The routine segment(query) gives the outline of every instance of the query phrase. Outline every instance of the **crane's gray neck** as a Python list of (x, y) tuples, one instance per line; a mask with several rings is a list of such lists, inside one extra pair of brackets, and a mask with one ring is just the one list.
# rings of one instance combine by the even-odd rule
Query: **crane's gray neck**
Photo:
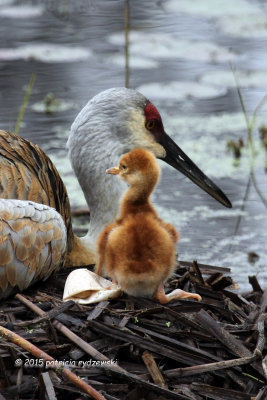
[[(106, 169), (118, 165), (121, 155), (129, 151), (129, 139), (127, 136), (127, 111), (131, 104), (124, 108), (122, 103), (118, 114), (118, 101), (111, 102), (106, 100), (102, 93), (91, 100), (81, 111), (76, 118), (71, 128), (71, 132), (67, 145), (69, 149), (69, 156), (75, 173), (78, 179), (88, 205), (90, 210), (90, 224), (88, 233), (85, 238), (89, 245), (95, 244), (97, 237), (107, 224), (113, 221), (118, 215), (120, 199), (127, 185), (116, 177), (105, 174)], [(141, 97), (141, 108), (146, 100), (142, 95), (136, 94)], [(120, 89), (124, 92), (129, 93), (127, 89)], [(130, 93), (130, 99), (132, 99), (134, 93)], [(115, 98), (117, 93), (113, 88), (114, 92)]]
[(75, 146), (71, 148), (69, 153), (73, 169), (77, 177), (83, 192), (90, 211), (90, 223), (88, 232), (86, 236), (86, 240), (90, 241), (90, 244), (95, 243), (99, 234), (107, 224), (115, 220), (118, 214), (120, 197), (127, 186), (117, 177), (105, 174), (106, 169), (117, 165), (120, 158), (118, 144), (109, 137), (109, 133), (98, 132), (94, 131), (90, 136), (90, 140), (85, 141), (82, 132), (78, 130), (75, 133)]

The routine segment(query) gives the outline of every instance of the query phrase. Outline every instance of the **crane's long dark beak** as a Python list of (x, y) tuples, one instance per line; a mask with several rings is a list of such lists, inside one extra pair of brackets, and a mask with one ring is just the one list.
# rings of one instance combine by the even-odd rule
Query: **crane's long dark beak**
[(232, 207), (231, 203), (225, 194), (203, 173), (194, 163), (181, 149), (166, 133), (161, 136), (159, 142), (165, 149), (166, 153), (166, 157), (161, 159), (170, 165), (181, 172), (190, 179), (202, 189), (226, 207), (230, 208)]

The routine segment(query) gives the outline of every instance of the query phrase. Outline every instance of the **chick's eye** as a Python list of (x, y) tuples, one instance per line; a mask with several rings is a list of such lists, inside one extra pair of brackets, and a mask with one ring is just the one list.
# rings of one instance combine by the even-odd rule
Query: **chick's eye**
[(126, 165), (121, 165), (121, 168), (125, 170), (127, 167)]
[(155, 121), (153, 120), (149, 120), (147, 121), (146, 121), (145, 125), (148, 130), (150, 130), (154, 128), (155, 126)]

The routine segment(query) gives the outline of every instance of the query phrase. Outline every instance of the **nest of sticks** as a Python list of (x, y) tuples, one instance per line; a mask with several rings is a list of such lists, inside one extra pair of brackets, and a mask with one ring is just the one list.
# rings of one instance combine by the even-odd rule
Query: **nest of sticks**
[(166, 288), (172, 290), (178, 287), (188, 291), (195, 291), (202, 296), (203, 301), (179, 300), (163, 306), (153, 300), (131, 297), (124, 295), (117, 299), (92, 305), (79, 305), (72, 301), (62, 302), (62, 295), (65, 281), (70, 270), (64, 270), (49, 280), (0, 303), (0, 400), (21, 400), (28, 399), (61, 400), (103, 399), (112, 400), (161, 400), (165, 399), (198, 400), (263, 400), (267, 398), (267, 351), (265, 326), (267, 302), (267, 290), (263, 291), (255, 277), (249, 278), (252, 288), (252, 292), (242, 296), (231, 290), (232, 280), (227, 274), (229, 269), (191, 263), (181, 262), (176, 273)]

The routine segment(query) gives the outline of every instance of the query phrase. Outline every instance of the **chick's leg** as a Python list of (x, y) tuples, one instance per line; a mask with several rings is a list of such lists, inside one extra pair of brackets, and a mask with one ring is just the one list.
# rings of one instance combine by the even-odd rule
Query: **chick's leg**
[(191, 298), (195, 299), (199, 301), (202, 299), (200, 295), (194, 293), (190, 293), (182, 290), (181, 289), (177, 289), (166, 295), (164, 289), (163, 283), (161, 283), (154, 294), (154, 298), (158, 300), (161, 304), (166, 304), (169, 302), (173, 300), (185, 298)]

